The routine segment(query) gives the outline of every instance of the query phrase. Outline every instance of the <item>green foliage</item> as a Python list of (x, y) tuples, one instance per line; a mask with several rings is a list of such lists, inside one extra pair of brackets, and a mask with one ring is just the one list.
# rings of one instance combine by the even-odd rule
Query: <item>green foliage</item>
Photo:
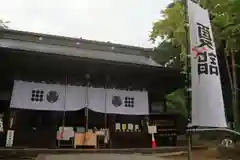
[(180, 65), (179, 57), (179, 53), (181, 52), (179, 47), (177, 47), (173, 46), (171, 42), (163, 41), (154, 51), (151, 56), (152, 58), (160, 64), (164, 66), (170, 67), (177, 68), (179, 69), (181, 64)]
[(185, 90), (183, 89), (179, 89), (174, 92), (166, 96), (167, 104), (167, 106), (172, 108), (178, 111), (184, 115), (186, 118), (187, 116), (187, 108), (185, 107), (186, 101), (185, 94)]
[(184, 8), (182, 4), (180, 3), (176, 3), (172, 8), (168, 8), (162, 11), (163, 19), (161, 19), (153, 23), (153, 27), (152, 31), (150, 35), (150, 40), (152, 40), (154, 42), (159, 37), (163, 39), (166, 39), (171, 41), (174, 46), (179, 47), (180, 47), (181, 51), (180, 54), (184, 52), (185, 50), (185, 38), (184, 19)]
[[(171, 56), (180, 57), (178, 61), (182, 60), (183, 61), (185, 50), (185, 46), (186, 44), (184, 22), (185, 24), (184, 17), (184, 6), (180, 3), (175, 3), (172, 7), (168, 8), (163, 11), (162, 12), (163, 19), (161, 19), (153, 23), (153, 27), (152, 31), (150, 35), (150, 39), (154, 42), (159, 37), (163, 39), (168, 40), (172, 43), (172, 45), (166, 44), (166, 41), (165, 41), (156, 48), (160, 48), (162, 52), (159, 52), (159, 58), (162, 58), (162, 61), (170, 59)], [(186, 117), (187, 117), (187, 110), (185, 106), (185, 102), (184, 89), (179, 89), (174, 92), (170, 94), (166, 97), (168, 107), (173, 108), (179, 111)], [(177, 53), (174, 52), (170, 49), (174, 47), (179, 48)], [(176, 54), (180, 54), (181, 55), (176, 55)], [(163, 55), (166, 54), (165, 56)]]
[[(213, 32), (215, 44), (217, 49), (221, 47), (224, 41), (226, 45), (224, 49), (225, 49), (225, 53), (228, 54), (232, 52), (239, 52), (240, 50), (240, 0), (201, 0), (201, 6), (209, 10), (210, 17), (212, 25)], [(184, 14), (184, 5), (179, 1), (174, 1), (174, 5), (172, 5), (161, 12), (163, 18), (153, 23), (153, 27), (150, 35), (150, 39), (153, 43), (159, 37), (165, 40), (169, 40), (172, 44), (172, 45), (180, 48), (181, 52), (179, 53), (181, 58), (180, 60), (184, 61), (186, 53), (186, 40)], [(178, 90), (171, 94), (167, 96), (169, 106), (173, 106), (180, 107), (183, 113), (186, 114), (186, 110), (185, 103), (182, 101), (185, 99), (184, 94), (184, 89), (181, 89), (181, 92)], [(164, 52), (164, 54), (168, 54), (172, 55), (172, 52)], [(165, 56), (161, 55), (163, 57), (169, 57)]]
[[(240, 51), (240, 45), (238, 45), (240, 41), (240, 0), (201, 0), (201, 6), (209, 10), (212, 23), (213, 30), (216, 46), (218, 48), (222, 40), (226, 40), (226, 52), (228, 53), (232, 51)], [(173, 43), (174, 46), (179, 46), (181, 49), (181, 56), (183, 59), (185, 54), (186, 48), (185, 40), (184, 17), (184, 7), (182, 3), (176, 1), (171, 7), (164, 10), (162, 12), (163, 19), (161, 19), (153, 23), (153, 27), (150, 36), (150, 40), (155, 41), (158, 37), (169, 40)]]

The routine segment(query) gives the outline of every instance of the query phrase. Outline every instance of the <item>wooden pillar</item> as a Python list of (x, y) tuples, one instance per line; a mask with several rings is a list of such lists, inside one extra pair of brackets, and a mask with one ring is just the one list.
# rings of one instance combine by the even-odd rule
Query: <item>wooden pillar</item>
[(163, 112), (167, 112), (167, 102), (165, 97), (164, 96), (163, 103)]
[(6, 144), (6, 147), (11, 147), (13, 146), (14, 138), (15, 125), (16, 119), (16, 113), (15, 111), (10, 109), (8, 126), (7, 129), (6, 142), (5, 146)]
[[(104, 121), (104, 127), (105, 129), (108, 128), (108, 122), (107, 107), (107, 93), (105, 90), (105, 106)], [(108, 76), (106, 76), (105, 84), (105, 88), (106, 90), (109, 86), (110, 82), (110, 77)]]
[(236, 65), (235, 58), (235, 53), (234, 50), (231, 54), (232, 68), (233, 89), (233, 107), (234, 123), (234, 128), (235, 130), (238, 129), (239, 125), (239, 117), (238, 102), (238, 98), (237, 83)]
[(87, 82), (86, 91), (86, 96), (87, 94), (86, 98), (87, 96), (85, 103), (85, 132), (88, 132), (88, 107), (89, 103), (88, 105), (89, 102), (88, 97), (89, 99), (88, 94), (88, 90), (90, 86), (90, 74), (87, 74), (86, 73), (85, 78)]

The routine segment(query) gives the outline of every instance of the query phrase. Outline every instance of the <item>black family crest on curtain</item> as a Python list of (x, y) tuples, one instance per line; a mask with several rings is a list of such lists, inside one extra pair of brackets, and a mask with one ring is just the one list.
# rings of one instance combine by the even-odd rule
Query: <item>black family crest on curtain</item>
[(133, 97), (125, 97), (124, 106), (127, 107), (134, 108), (134, 104), (135, 98)]
[(55, 103), (59, 98), (59, 94), (55, 91), (49, 91), (47, 94), (47, 101), (50, 103)]
[(120, 96), (113, 96), (112, 99), (112, 104), (116, 107), (118, 107), (122, 105), (122, 100)]
[[(32, 92), (31, 97), (31, 101), (35, 103), (40, 103), (44, 101), (45, 93), (43, 90), (39, 89), (33, 89)], [(49, 91), (46, 96), (46, 100), (50, 103), (54, 103), (58, 101), (57, 100), (59, 99), (59, 94), (55, 91)]]
[(119, 107), (123, 105), (123, 107), (131, 108), (135, 108), (134, 107), (135, 98), (133, 97), (127, 97), (129, 96), (124, 97), (124, 102), (120, 96), (113, 96), (112, 99), (112, 103), (115, 107)]
[(43, 101), (44, 95), (44, 91), (43, 90), (35, 89), (33, 91), (32, 89), (31, 101), (37, 103), (39, 103)]

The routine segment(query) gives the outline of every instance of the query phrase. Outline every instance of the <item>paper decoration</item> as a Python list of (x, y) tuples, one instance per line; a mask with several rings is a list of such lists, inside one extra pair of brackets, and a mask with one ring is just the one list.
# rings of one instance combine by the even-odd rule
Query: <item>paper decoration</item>
[(133, 131), (133, 124), (132, 123), (128, 123), (128, 129), (129, 131)]
[(125, 132), (126, 128), (126, 124), (122, 124), (122, 131)]
[(120, 131), (121, 129), (121, 124), (119, 123), (115, 123), (115, 129), (116, 131)]
[(12, 116), (10, 119), (9, 128), (12, 128), (13, 126), (14, 121), (14, 117)]
[(137, 131), (138, 133), (139, 129), (139, 125), (137, 124), (135, 124), (135, 131)]

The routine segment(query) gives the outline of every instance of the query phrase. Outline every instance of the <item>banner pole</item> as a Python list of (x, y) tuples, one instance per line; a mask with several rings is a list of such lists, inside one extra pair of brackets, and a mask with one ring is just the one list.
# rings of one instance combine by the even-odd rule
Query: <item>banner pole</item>
[[(188, 115), (188, 124), (192, 123), (191, 122), (191, 98), (190, 89), (189, 91), (191, 81), (190, 80), (190, 71), (191, 73), (190, 66), (191, 66), (189, 58), (190, 57), (190, 53), (189, 49), (190, 45), (189, 40), (188, 20), (188, 0), (184, 0), (184, 9), (185, 27), (185, 39), (186, 39), (185, 43), (186, 55), (185, 61), (186, 69), (186, 104)], [(188, 127), (185, 128), (187, 128), (186, 133), (187, 133), (188, 147), (188, 160), (192, 160), (192, 136), (190, 132), (188, 132)]]

